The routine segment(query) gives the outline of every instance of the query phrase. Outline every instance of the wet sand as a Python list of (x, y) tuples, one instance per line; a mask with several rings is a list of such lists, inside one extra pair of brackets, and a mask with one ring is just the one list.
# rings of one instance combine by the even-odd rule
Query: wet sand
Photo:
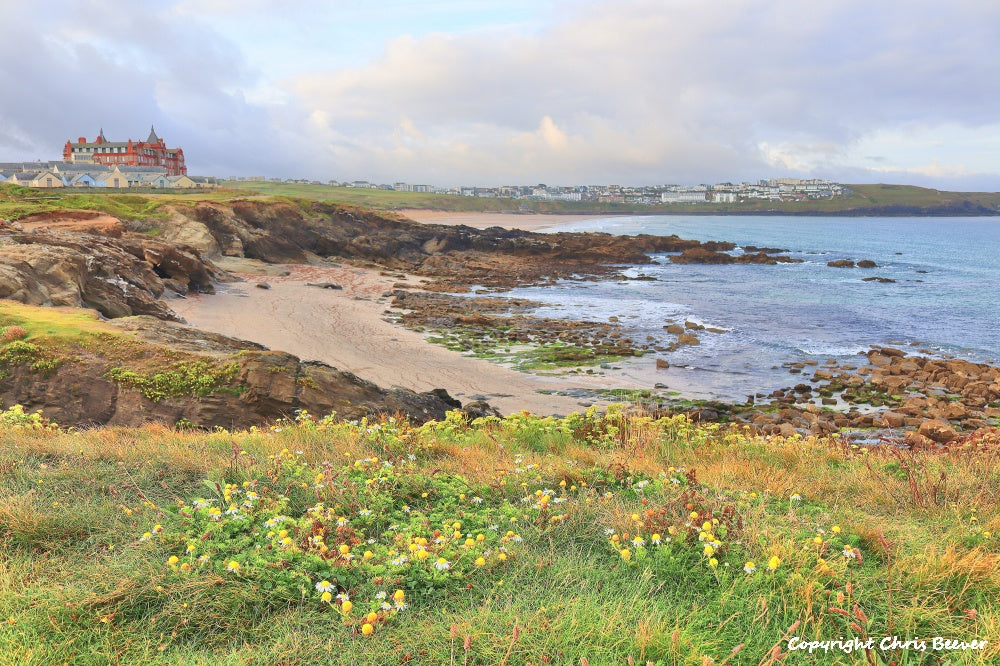
[[(524, 409), (539, 414), (564, 414), (580, 410), (594, 401), (539, 393), (577, 388), (619, 388), (636, 386), (619, 376), (573, 377), (540, 377), (497, 366), (487, 361), (466, 356), (426, 341), (422, 335), (385, 319), (391, 298), (383, 295), (401, 281), (419, 287), (419, 281), (384, 275), (375, 270), (346, 266), (335, 267), (299, 265), (267, 266), (245, 261), (238, 265), (245, 282), (220, 286), (219, 293), (168, 300), (167, 304), (190, 324), (203, 329), (251, 341), (310, 360), (318, 360), (353, 373), (384, 388), (398, 386), (421, 392), (442, 387), (463, 403), (483, 398), (505, 414)], [(343, 286), (342, 291), (306, 285), (310, 283), (330, 282)], [(268, 282), (270, 289), (256, 288), (257, 282)], [(288, 275), (274, 275), (287, 270)]]

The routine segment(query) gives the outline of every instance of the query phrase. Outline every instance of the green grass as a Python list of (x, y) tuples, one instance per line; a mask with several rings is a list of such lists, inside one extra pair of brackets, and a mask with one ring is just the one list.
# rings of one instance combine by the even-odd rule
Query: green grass
[(396, 211), (411, 208), (458, 212), (523, 212), (565, 214), (715, 214), (738, 213), (836, 213), (860, 207), (903, 206), (924, 207), (971, 204), (1000, 210), (1000, 193), (949, 192), (902, 185), (868, 184), (847, 185), (853, 192), (846, 197), (790, 203), (763, 201), (734, 204), (665, 204), (650, 206), (593, 202), (543, 201), (486, 198), (288, 183), (225, 181), (225, 187), (207, 191), (155, 193), (125, 193), (118, 191), (100, 191), (40, 190), (0, 184), (0, 217), (15, 220), (36, 213), (63, 210), (91, 210), (104, 212), (125, 220), (154, 222), (165, 217), (164, 205), (191, 206), (200, 201), (229, 202), (251, 196), (289, 202), (308, 210), (307, 202), (316, 201), (349, 205), (384, 211)]
[[(456, 411), (444, 422), (417, 427), (394, 419), (353, 424), (301, 415), (299, 421), (243, 432), (196, 433), (156, 427), (63, 433), (0, 417), (0, 652), (27, 664), (393, 664), (658, 663), (662, 664), (867, 663), (863, 654), (792, 655), (768, 661), (773, 646), (784, 648), (791, 633), (807, 640), (896, 636), (990, 640), (987, 649), (961, 652), (873, 651), (871, 664), (997, 663), (1000, 622), (998, 434), (940, 453), (858, 449), (819, 439), (752, 437), (735, 430), (612, 410), (554, 419), (522, 415), (467, 423)], [(348, 612), (334, 594), (345, 591), (354, 607)], [(325, 580), (334, 588), (327, 600), (315, 586)], [(404, 611), (391, 600), (396, 589), (404, 594)], [(450, 562), (446, 571), (432, 567), (439, 557)]]
[(203, 200), (224, 202), (246, 196), (244, 192), (224, 189), (188, 192), (132, 194), (115, 190), (104, 192), (98, 190), (34, 189), (18, 186), (0, 184), (0, 218), (15, 220), (32, 214), (68, 210), (82, 210), (103, 212), (124, 220), (155, 220), (167, 216), (161, 209), (167, 205), (190, 205)]
[(0, 335), (0, 380), (6, 378), (14, 366), (29, 365), (32, 373), (41, 374), (55, 371), (62, 365), (97, 359), (107, 368), (101, 373), (126, 388), (138, 391), (153, 401), (186, 396), (201, 397), (220, 392), (239, 393), (242, 389), (235, 381), (243, 355), (238, 353), (222, 358), (179, 352), (163, 346), (144, 342), (136, 336), (100, 319), (95, 311), (83, 309), (32, 306), (0, 299), (0, 334), (14, 327), (23, 332), (19, 339), (9, 340)]
[(225, 186), (265, 195), (290, 197), (349, 204), (378, 210), (427, 209), (456, 212), (523, 212), (577, 214), (681, 213), (686, 214), (763, 213), (771, 212), (792, 213), (807, 211), (817, 214), (834, 213), (860, 207), (905, 205), (923, 207), (969, 203), (1000, 210), (1000, 193), (946, 192), (912, 186), (875, 184), (846, 185), (853, 192), (845, 197), (794, 202), (755, 201), (736, 204), (672, 204), (648, 206), (591, 202), (541, 201), (484, 198), (450, 195), (287, 183), (226, 181)]

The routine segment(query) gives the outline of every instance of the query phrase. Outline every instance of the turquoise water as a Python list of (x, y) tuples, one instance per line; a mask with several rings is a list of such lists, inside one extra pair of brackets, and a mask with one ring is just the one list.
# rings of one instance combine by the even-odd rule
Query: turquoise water
[[(640, 384), (664, 383), (687, 396), (740, 399), (751, 393), (787, 386), (801, 380), (777, 366), (788, 362), (834, 358), (842, 362), (877, 344), (890, 344), (988, 362), (1000, 360), (1000, 218), (863, 218), (692, 216), (640, 216), (602, 219), (562, 226), (552, 231), (602, 231), (614, 234), (646, 233), (789, 249), (791, 256), (805, 260), (802, 264), (707, 266), (670, 264), (668, 256), (653, 256), (657, 264), (627, 268), (627, 274), (655, 277), (656, 281), (565, 282), (555, 286), (515, 290), (512, 295), (532, 298), (547, 304), (537, 315), (600, 320), (616, 315), (639, 342), (651, 335), (669, 340), (662, 328), (666, 323), (690, 320), (727, 330), (720, 334), (700, 333), (701, 345), (659, 355), (672, 363), (670, 371), (652, 371), (653, 355), (625, 364), (624, 371)], [(873, 269), (831, 268), (827, 261), (873, 259), (880, 267)], [(894, 279), (894, 283), (863, 282), (870, 275)]]

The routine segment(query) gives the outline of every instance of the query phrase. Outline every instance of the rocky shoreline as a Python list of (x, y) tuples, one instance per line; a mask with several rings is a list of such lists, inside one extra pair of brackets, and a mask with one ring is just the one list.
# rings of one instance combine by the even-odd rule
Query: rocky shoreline
[[(761, 434), (805, 434), (828, 435), (846, 431), (852, 438), (868, 441), (884, 439), (906, 446), (932, 446), (950, 443), (971, 432), (1000, 425), (1000, 368), (953, 358), (934, 357), (928, 349), (912, 355), (898, 348), (877, 346), (853, 363), (833, 360), (786, 363), (789, 374), (802, 376), (802, 382), (768, 393), (757, 393), (744, 404), (679, 400), (662, 391), (621, 391), (647, 410), (658, 413), (683, 413), (699, 421), (719, 421), (741, 425)], [(699, 344), (698, 335), (724, 333), (689, 321), (664, 325), (665, 337), (633, 341), (614, 316), (610, 322), (590, 322), (532, 317), (531, 312), (539, 304), (526, 300), (395, 290), (392, 306), (402, 311), (397, 320), (407, 327), (428, 332), (431, 340), (461, 352), (476, 354), (528, 370), (557, 370), (570, 374), (592, 372), (617, 360), (651, 354), (657, 367), (669, 366), (668, 353), (684, 344)], [(512, 345), (551, 351), (544, 364), (517, 363), (513, 354), (505, 356), (497, 351)]]
[[(701, 336), (723, 333), (692, 322), (665, 322), (662, 334), (634, 340), (614, 317), (603, 323), (533, 317), (534, 302), (488, 296), (517, 286), (553, 284), (557, 279), (593, 280), (614, 276), (624, 280), (623, 267), (651, 263), (650, 254), (671, 254), (671, 263), (781, 263), (796, 261), (777, 248), (745, 248), (742, 254), (731, 254), (733, 243), (688, 241), (674, 236), (616, 236), (600, 233), (538, 233), (494, 227), (478, 230), (463, 226), (429, 225), (331, 204), (237, 201), (168, 207), (163, 218), (154, 222), (97, 223), (81, 213), (2, 224), (0, 228), (0, 296), (33, 305), (90, 307), (111, 319), (146, 314), (165, 322), (178, 319), (162, 299), (166, 294), (212, 293), (216, 284), (238, 279), (213, 263), (251, 259), (270, 263), (325, 264), (335, 261), (422, 277), (420, 289), (401, 284), (383, 296), (392, 297), (392, 317), (402, 325), (425, 332), (447, 347), (527, 370), (587, 375), (621, 359), (649, 356), (649, 364), (669, 365), (669, 352), (682, 345), (699, 344)], [(875, 348), (857, 365), (833, 362), (790, 364), (789, 372), (810, 378), (785, 389), (752, 397), (748, 404), (686, 403), (650, 390), (641, 401), (648, 409), (743, 425), (761, 433), (833, 434), (845, 430), (880, 432), (911, 445), (945, 444), (975, 429), (996, 426), (1000, 415), (1000, 369), (959, 360), (907, 354), (895, 348)], [(266, 408), (266, 387), (260, 373), (241, 374), (243, 395), (238, 422), (269, 418), (299, 409), (322, 410), (336, 403), (353, 414), (385, 410), (414, 400), (373, 387), (363, 400), (322, 401), (319, 394), (350, 393), (357, 378), (316, 384), (325, 388), (307, 401), (301, 388)], [(30, 408), (60, 408), (60, 398), (47, 388), (59, 383), (21, 370), (6, 376), (0, 388), (4, 402), (25, 401)], [(109, 416), (103, 421), (129, 423), (143, 415), (171, 419), (181, 412), (138, 402), (130, 415)], [(201, 399), (180, 418), (215, 424), (224, 419), (222, 403), (214, 412)], [(428, 409), (417, 405), (402, 410), (421, 419), (452, 404), (441, 395)], [(489, 413), (487, 406), (476, 406), (473, 412)], [(145, 325), (145, 336), (158, 327)], [(864, 260), (850, 266), (871, 267)]]

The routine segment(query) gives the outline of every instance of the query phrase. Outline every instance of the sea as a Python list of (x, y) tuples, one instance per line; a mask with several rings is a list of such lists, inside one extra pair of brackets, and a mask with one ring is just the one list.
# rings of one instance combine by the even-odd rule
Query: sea
[[(789, 374), (788, 364), (807, 361), (851, 363), (874, 345), (890, 345), (921, 353), (995, 363), (1000, 359), (1000, 218), (729, 216), (638, 216), (595, 219), (558, 226), (549, 230), (634, 234), (676, 235), (686, 239), (730, 241), (742, 246), (783, 248), (803, 263), (771, 265), (703, 265), (670, 263), (668, 255), (652, 255), (653, 264), (622, 267), (625, 275), (653, 280), (560, 281), (557, 285), (515, 289), (507, 295), (533, 299), (544, 304), (532, 314), (549, 317), (601, 321), (616, 317), (632, 339), (643, 344), (648, 336), (669, 342), (664, 325), (689, 321), (724, 330), (720, 333), (698, 332), (701, 344), (616, 363), (612, 369), (631, 385), (664, 388), (681, 398), (744, 401), (750, 395), (795, 385), (804, 379)], [(837, 259), (874, 260), (878, 269), (834, 268), (826, 263)], [(655, 357), (669, 361), (669, 369), (655, 369)], [(895, 282), (863, 281), (864, 277), (885, 277)]]

